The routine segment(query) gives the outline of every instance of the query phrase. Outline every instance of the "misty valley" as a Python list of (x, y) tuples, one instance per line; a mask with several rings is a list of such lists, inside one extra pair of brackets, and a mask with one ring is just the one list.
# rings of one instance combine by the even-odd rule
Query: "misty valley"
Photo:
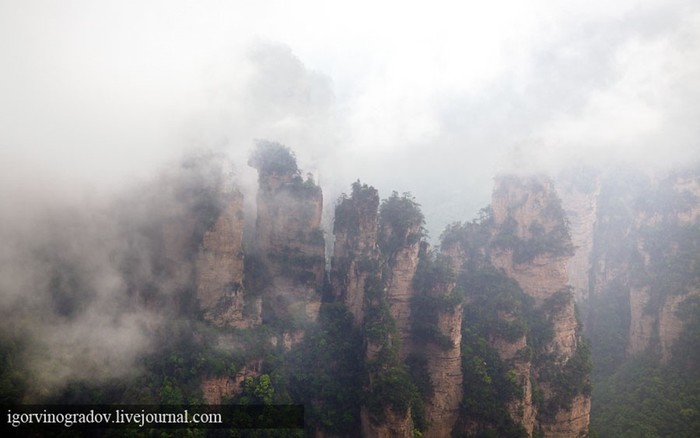
[[(625, 168), (571, 168), (555, 175), (507, 173), (495, 176), (491, 202), (475, 218), (452, 224), (430, 240), (420, 202), (410, 193), (381, 194), (364, 180), (350, 183), (347, 192), (324, 207), (324, 191), (312, 174), (303, 173), (291, 148), (275, 142), (258, 140), (246, 164), (258, 171), (256, 192), (241, 188), (226, 156), (219, 152), (194, 151), (176, 165), (92, 208), (54, 208), (35, 220), (36, 227), (5, 242), (0, 340), (0, 404), (107, 405), (304, 405), (304, 430), (235, 431), (191, 428), (136, 431), (148, 436), (475, 437), (693, 437), (700, 431), (700, 167), (652, 173)], [(122, 436), (125, 431), (106, 429), (101, 436)]]

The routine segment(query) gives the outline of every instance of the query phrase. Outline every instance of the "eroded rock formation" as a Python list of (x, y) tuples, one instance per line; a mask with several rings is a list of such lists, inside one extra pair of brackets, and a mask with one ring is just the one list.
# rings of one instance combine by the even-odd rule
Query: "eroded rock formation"
[(378, 233), (378, 217), (379, 197), (375, 188), (355, 182), (352, 187), (351, 195), (340, 200), (335, 211), (334, 233), (335, 239), (331, 278), (335, 299), (343, 302), (352, 314), (356, 325), (360, 326), (364, 319), (365, 286), (369, 273), (374, 266), (379, 266), (379, 250), (377, 245)]
[(268, 270), (266, 275), (270, 281), (263, 294), (263, 319), (287, 321), (296, 327), (317, 319), (325, 273), (325, 241), (321, 225), (323, 198), (321, 189), (310, 176), (306, 180), (302, 179), (294, 157), (289, 149), (276, 143), (261, 143), (249, 163), (258, 170), (259, 176), (255, 246), (254, 251)]
[(230, 326), (238, 328), (245, 328), (260, 324), (260, 297), (247, 301), (244, 286), (244, 258), (242, 241), (243, 231), (243, 201), (241, 193), (235, 192), (226, 197), (225, 206), (211, 229), (205, 232), (196, 265), (197, 298), (205, 319), (218, 326)]
[[(435, 327), (440, 336), (447, 342), (440, 344), (429, 342), (425, 345), (426, 369), (430, 379), (432, 392), (426, 401), (426, 418), (428, 426), (424, 434), (426, 438), (450, 436), (459, 416), (459, 408), (462, 397), (461, 343), (462, 311), (461, 303), (455, 303), (439, 310)], [(454, 291), (455, 283), (437, 285), (433, 291), (434, 297), (439, 300), (451, 297)]]
[(684, 323), (678, 311), (686, 300), (700, 294), (700, 289), (693, 273), (698, 244), (697, 226), (700, 215), (700, 178), (694, 172), (680, 172), (659, 177), (636, 173), (608, 176), (603, 182), (600, 196), (598, 214), (593, 240), (594, 250), (590, 268), (591, 284), (591, 308), (587, 320), (596, 337), (596, 323), (607, 317), (606, 308), (615, 305), (627, 326), (613, 329), (627, 341), (623, 349), (629, 357), (644, 354), (658, 355), (663, 364), (671, 360), (673, 344), (683, 331)]

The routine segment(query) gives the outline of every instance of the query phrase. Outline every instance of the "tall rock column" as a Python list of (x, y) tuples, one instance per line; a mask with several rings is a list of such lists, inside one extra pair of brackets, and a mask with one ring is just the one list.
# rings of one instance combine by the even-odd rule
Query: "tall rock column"
[(462, 319), (463, 313), (461, 294), (457, 292), (452, 257), (436, 256), (430, 251), (427, 243), (423, 243), (419, 256), (420, 260), (413, 284), (416, 294), (412, 303), (412, 341), (414, 348), (408, 362), (425, 362), (425, 370), (430, 382), (430, 389), (425, 396), (425, 413), (427, 425), (424, 435), (426, 438), (451, 436), (458, 419), (463, 392), (463, 378), (461, 366)]
[(562, 205), (570, 225), (571, 241), (575, 248), (575, 253), (569, 260), (568, 267), (569, 285), (571, 286), (577, 303), (588, 303), (590, 287), (589, 283), (593, 245), (593, 236), (596, 223), (599, 196), (601, 187), (598, 175), (580, 170), (573, 170), (560, 177), (556, 182), (558, 191), (561, 197)]
[(196, 264), (197, 295), (200, 307), (204, 314), (204, 318), (218, 326), (230, 326), (240, 328), (246, 328), (260, 323), (260, 298), (253, 299), (246, 305), (245, 292), (243, 286), (244, 262), (242, 242), (243, 226), (243, 197), (238, 191), (227, 196), (225, 206), (211, 229), (205, 232)]
[(365, 360), (369, 383), (366, 389), (366, 403), (361, 409), (362, 432), (365, 437), (413, 437), (414, 422), (412, 407), (417, 390), (407, 367), (403, 361), (409, 353), (411, 301), (414, 290), (412, 284), (419, 260), (418, 255), (422, 234), (423, 216), (417, 204), (409, 194), (400, 196), (395, 192), (381, 203), (379, 218), (378, 243), (380, 252), (378, 263), (368, 262), (369, 271), (364, 282), (364, 307), (363, 330), (366, 342)]
[(373, 266), (379, 266), (379, 250), (377, 246), (378, 226), (378, 213), (379, 199), (377, 191), (372, 187), (360, 184), (359, 181), (352, 185), (351, 197), (342, 197), (335, 210), (334, 232), (335, 238), (334, 253), (332, 262), (331, 281), (335, 298), (344, 303), (352, 314), (356, 325), (361, 326), (364, 316), (364, 298), (365, 284)]
[(379, 243), (386, 265), (385, 273), (386, 289), (386, 296), (390, 312), (395, 322), (400, 340), (400, 357), (404, 361), (411, 350), (411, 301), (414, 294), (413, 281), (419, 261), (420, 241), (423, 235), (424, 218), (417, 203), (407, 194), (400, 196), (395, 192), (383, 202), (380, 211)]
[[(575, 315), (574, 298), (568, 286), (569, 282), (567, 267), (573, 251), (566, 220), (560, 201), (550, 180), (543, 177), (524, 178), (509, 176), (498, 178), (492, 200), (494, 231), (490, 253), (491, 263), (516, 280), (524, 292), (534, 299), (535, 306), (551, 324), (553, 335), (537, 354), (545, 354), (548, 360), (538, 361), (536, 356), (528, 381), (533, 377), (544, 399), (541, 405), (545, 412), (538, 412), (537, 425), (545, 436), (562, 437), (585, 435), (588, 429), (590, 413), (590, 398), (588, 385), (586, 349), (579, 351), (579, 329)], [(529, 433), (533, 432), (535, 416), (532, 403), (526, 400), (533, 390), (524, 379), (528, 366), (516, 367), (525, 386), (523, 403), (519, 404), (517, 413)], [(584, 374), (579, 377), (582, 389), (574, 394), (566, 393), (554, 383), (560, 378), (579, 371)]]
[(283, 326), (300, 328), (307, 321), (316, 320), (320, 306), (325, 267), (325, 241), (321, 225), (323, 198), (321, 188), (309, 177), (302, 179), (293, 154), (288, 148), (276, 143), (261, 142), (248, 163), (259, 172), (259, 187), (257, 199), (256, 239), (254, 251), (268, 269), (267, 276), (270, 283), (263, 292), (263, 319), (282, 321)]

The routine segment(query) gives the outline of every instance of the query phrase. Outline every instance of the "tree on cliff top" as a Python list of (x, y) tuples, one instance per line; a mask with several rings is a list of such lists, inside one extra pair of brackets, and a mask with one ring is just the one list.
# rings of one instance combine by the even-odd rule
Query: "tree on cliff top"
[(277, 175), (298, 176), (300, 171), (298, 169), (295, 155), (290, 148), (279, 143), (262, 140), (257, 140), (255, 148), (249, 159), (248, 164), (258, 170), (261, 176)]
[(390, 197), (382, 201), (380, 208), (380, 213), (379, 217), (381, 230), (379, 246), (385, 254), (390, 255), (404, 245), (411, 245), (417, 243), (425, 234), (425, 230), (423, 227), (425, 221), (419, 205), (411, 194), (407, 192), (400, 196), (395, 190)]

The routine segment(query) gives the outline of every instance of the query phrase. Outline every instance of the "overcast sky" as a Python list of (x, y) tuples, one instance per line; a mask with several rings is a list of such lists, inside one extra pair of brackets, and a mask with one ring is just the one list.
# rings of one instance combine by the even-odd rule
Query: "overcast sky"
[(243, 185), (252, 175), (244, 162), (256, 137), (281, 142), (295, 150), (302, 167), (315, 173), (331, 198), (359, 178), (378, 187), (384, 198), (391, 190), (412, 191), (425, 210), (433, 236), (449, 221), (471, 219), (489, 200), (493, 174), (514, 169), (561, 169), (573, 164), (623, 162), (638, 165), (670, 166), (700, 158), (700, 3), (690, 0), (393, 2), (265, 1), (190, 1), (0, 0), (0, 193), (4, 207), (43, 198), (83, 197), (83, 190), (102, 193), (144, 177), (191, 146), (222, 148), (234, 158)]

